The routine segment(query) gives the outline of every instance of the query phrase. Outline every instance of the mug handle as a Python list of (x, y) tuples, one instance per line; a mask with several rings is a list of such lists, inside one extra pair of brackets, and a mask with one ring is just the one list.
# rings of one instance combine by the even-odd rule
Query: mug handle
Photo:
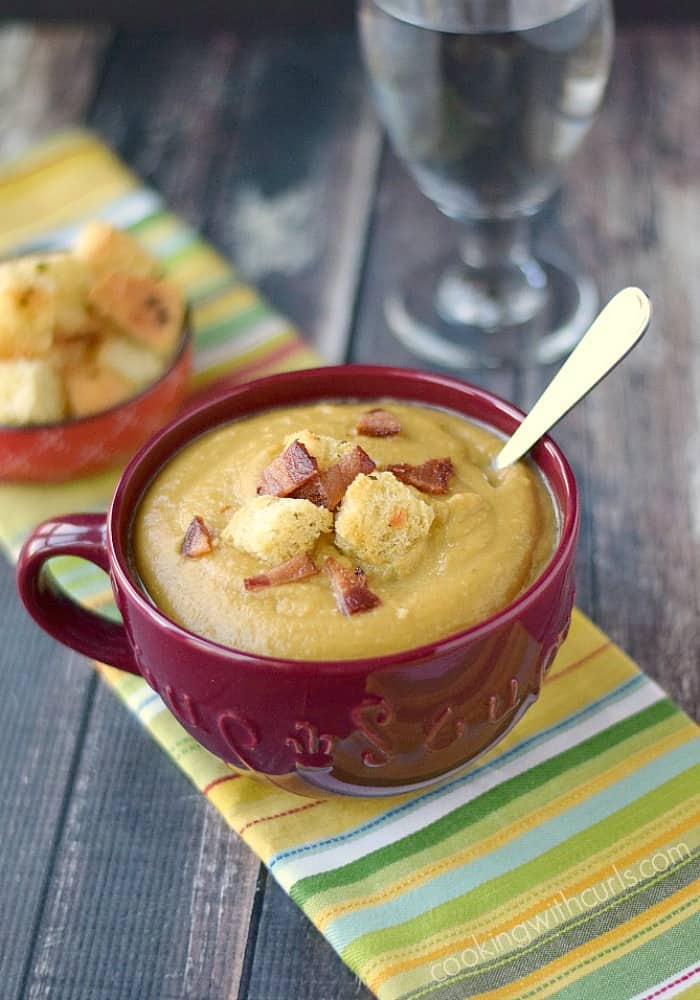
[(108, 573), (110, 568), (106, 541), (107, 515), (103, 513), (88, 513), (49, 519), (36, 527), (23, 545), (17, 565), (17, 585), (22, 600), (28, 612), (43, 629), (59, 641), (80, 653), (134, 674), (140, 675), (124, 626), (81, 606), (60, 587), (46, 565), (51, 558), (61, 555), (72, 555), (89, 561)]

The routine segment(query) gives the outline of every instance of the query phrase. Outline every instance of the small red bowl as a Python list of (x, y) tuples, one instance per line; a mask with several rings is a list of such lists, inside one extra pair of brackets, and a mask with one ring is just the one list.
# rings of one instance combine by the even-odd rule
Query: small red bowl
[(169, 366), (159, 379), (119, 404), (91, 415), (53, 423), (18, 426), (0, 425), (0, 481), (19, 482), (61, 482), (125, 464), (139, 448), (174, 416), (187, 396), (192, 365), (192, 341), (189, 323), (186, 318), (178, 348)]
[[(420, 788), (460, 768), (497, 743), (538, 696), (544, 675), (569, 627), (574, 596), (574, 560), (579, 524), (578, 490), (568, 462), (555, 443), (546, 437), (532, 450), (532, 458), (548, 485), (560, 515), (560, 538), (549, 564), (535, 582), (509, 606), (475, 626), (420, 647), (373, 658), (327, 661), (272, 658), (222, 646), (177, 625), (148, 600), (137, 579), (129, 555), (131, 525), (142, 495), (159, 469), (182, 447), (216, 426), (275, 407), (332, 399), (395, 399), (445, 408), (511, 435), (524, 416), (514, 406), (479, 388), (436, 374), (369, 366), (350, 366), (285, 373), (219, 392), (182, 415), (150, 441), (129, 464), (117, 486), (109, 513), (57, 517), (39, 526), (26, 542), (18, 562), (17, 585), (27, 610), (44, 629), (71, 648), (146, 678), (181, 724), (202, 745), (234, 767), (261, 775), (296, 792), (384, 795)], [(58, 588), (45, 563), (63, 553), (88, 559), (109, 573), (123, 626), (76, 605)]]

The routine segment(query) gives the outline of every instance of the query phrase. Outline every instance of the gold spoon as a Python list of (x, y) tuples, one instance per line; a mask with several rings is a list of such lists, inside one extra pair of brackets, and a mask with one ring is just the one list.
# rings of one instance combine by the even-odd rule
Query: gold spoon
[(546, 388), (529, 413), (492, 462), (492, 470), (500, 471), (519, 460), (614, 368), (619, 364), (641, 339), (648, 327), (651, 316), (651, 302), (640, 288), (630, 287), (619, 292), (600, 313), (568, 359)]

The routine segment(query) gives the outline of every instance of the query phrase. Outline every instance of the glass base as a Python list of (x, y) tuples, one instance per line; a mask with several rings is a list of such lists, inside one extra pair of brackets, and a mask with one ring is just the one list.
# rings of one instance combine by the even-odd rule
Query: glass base
[[(385, 318), (393, 335), (414, 354), (435, 364), (449, 368), (496, 368), (513, 365), (525, 367), (538, 364), (552, 364), (570, 353), (589, 327), (598, 310), (599, 296), (592, 278), (540, 257), (536, 263), (545, 279), (540, 297), (534, 289), (532, 302), (525, 303), (522, 322), (516, 314), (510, 317), (494, 315), (494, 323), (485, 326), (445, 319), (444, 305), (446, 284), (454, 257), (419, 268), (405, 280), (402, 286), (389, 294), (384, 305)], [(474, 304), (488, 309), (490, 303), (479, 300), (476, 294)], [(539, 306), (533, 319), (529, 310), (535, 303)], [(499, 326), (498, 319), (506, 321)]]

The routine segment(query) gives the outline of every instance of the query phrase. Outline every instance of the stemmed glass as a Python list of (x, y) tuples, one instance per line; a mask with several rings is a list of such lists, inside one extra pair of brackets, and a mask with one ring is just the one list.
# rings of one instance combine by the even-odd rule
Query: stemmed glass
[(443, 213), (461, 223), (459, 254), (420, 269), (387, 297), (384, 313), (394, 334), (414, 352), (448, 366), (497, 365), (517, 361), (526, 350), (529, 361), (549, 363), (568, 353), (589, 325), (599, 304), (595, 285), (570, 254), (542, 256), (533, 247), (534, 221), (561, 183), (561, 171), (587, 132), (603, 97), (611, 64), (614, 32), (611, 0), (359, 0), (359, 23), (363, 52), (381, 116), (397, 152), (422, 190)]

